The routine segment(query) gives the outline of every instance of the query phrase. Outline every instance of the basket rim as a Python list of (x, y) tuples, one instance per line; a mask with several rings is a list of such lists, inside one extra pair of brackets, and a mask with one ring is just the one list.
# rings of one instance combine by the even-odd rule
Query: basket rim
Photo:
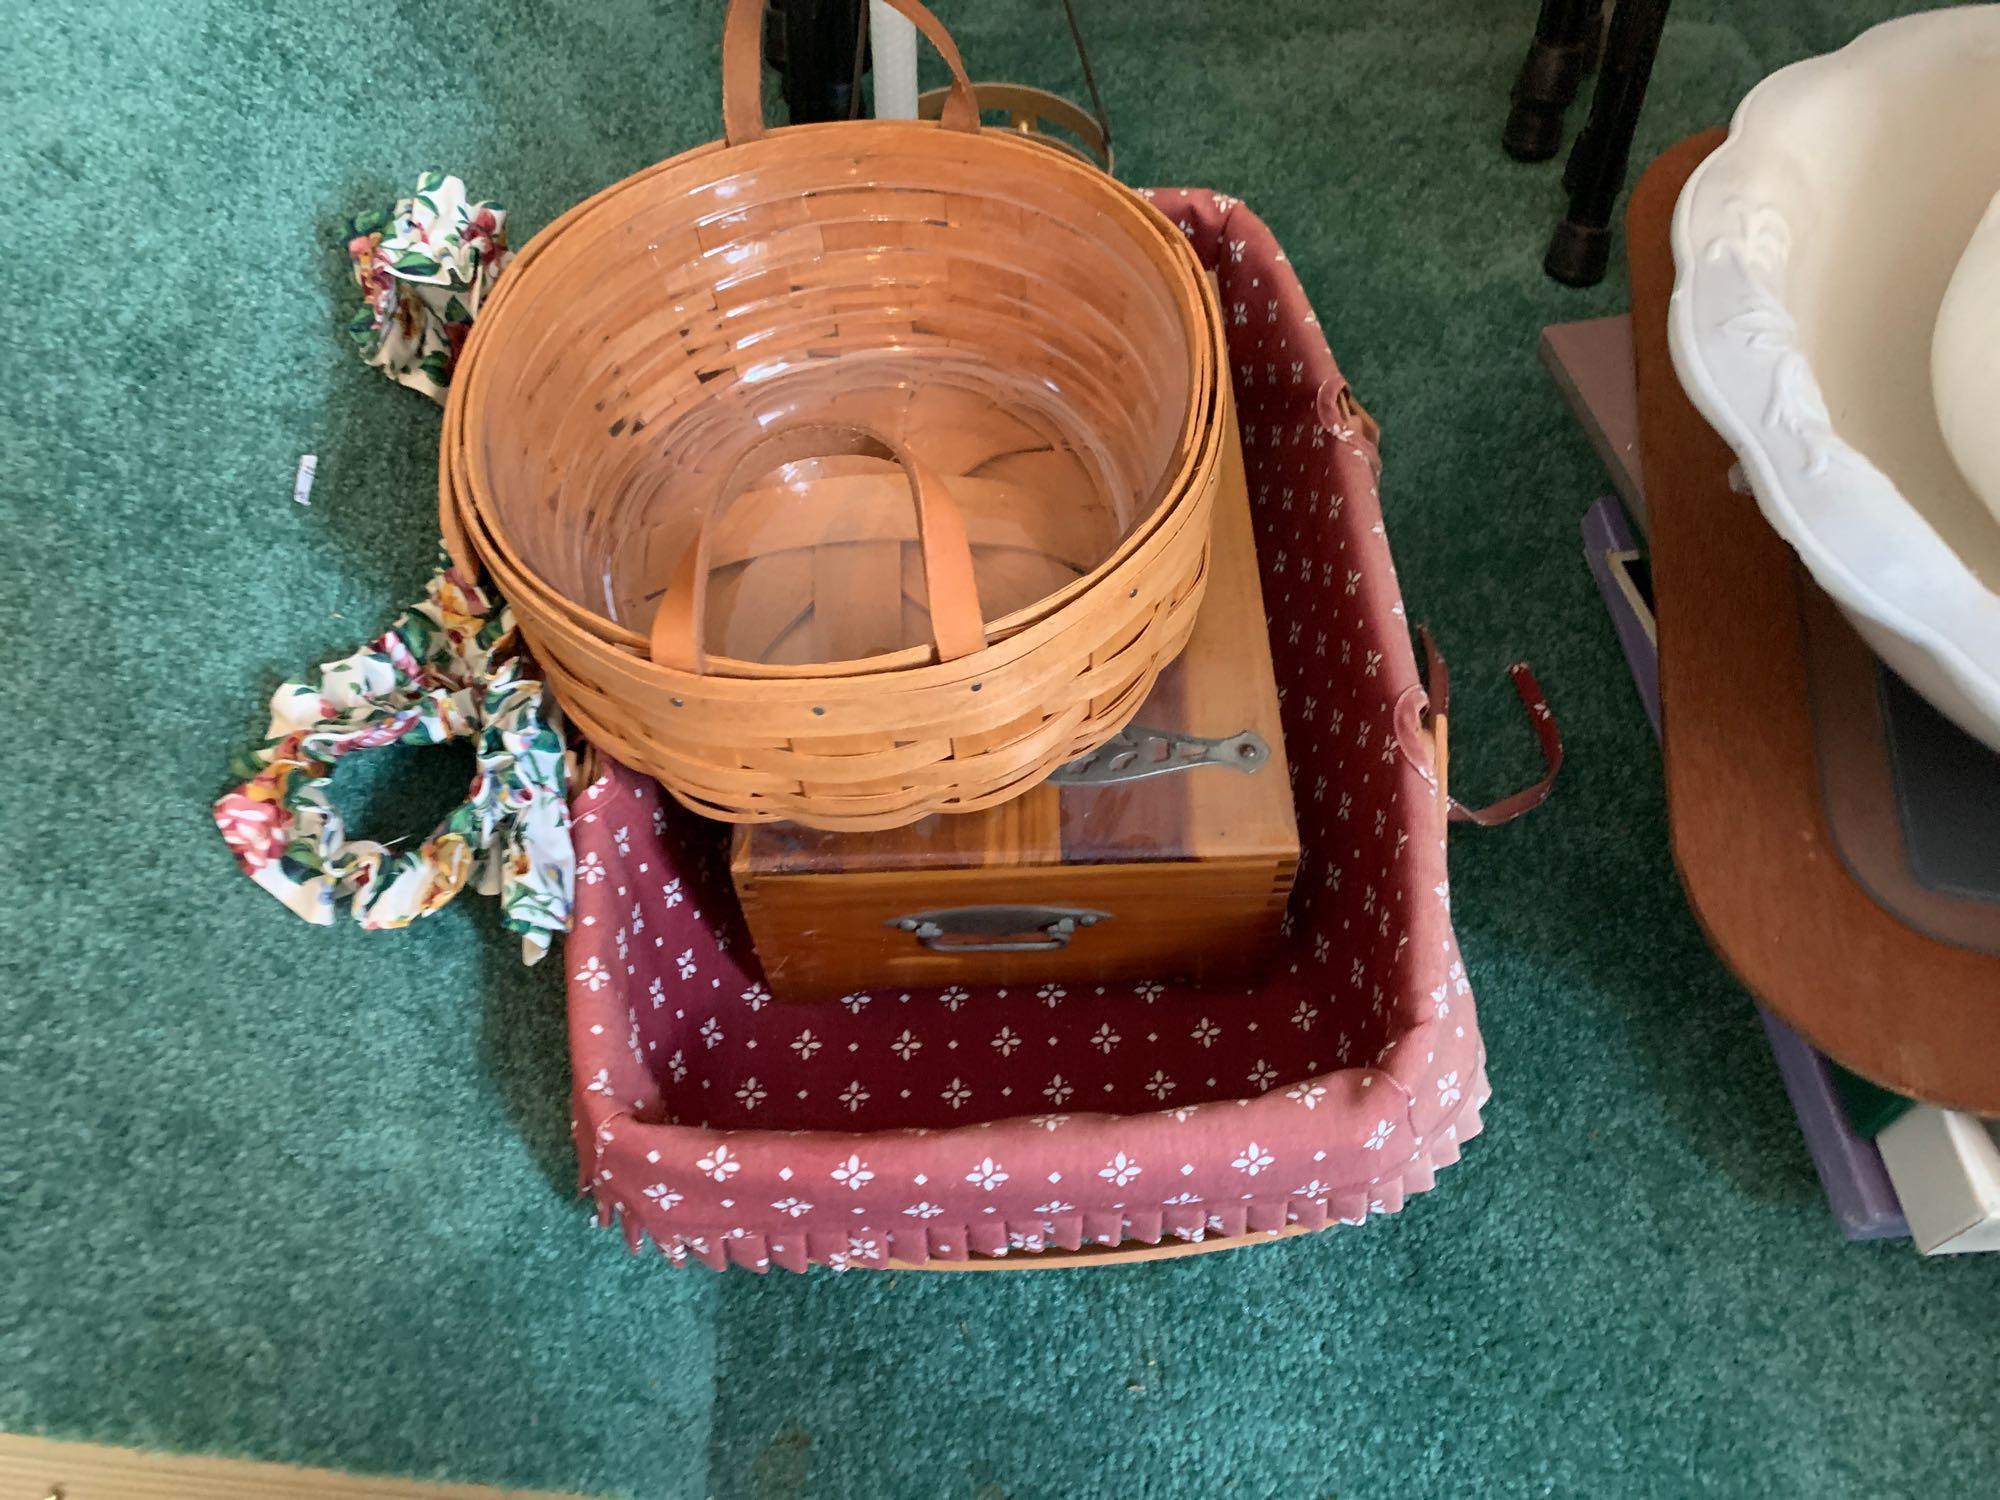
[[(585, 637), (609, 651), (631, 658), (632, 669), (705, 698), (768, 705), (772, 692), (809, 689), (823, 701), (876, 696), (891, 680), (901, 690), (947, 687), (984, 678), (1016, 666), (1023, 657), (1057, 637), (1075, 617), (1065, 608), (1093, 589), (1139, 588), (1134, 579), (1149, 573), (1159, 551), (1191, 523), (1207, 521), (1209, 484), (1187, 485), (1175, 504), (1163, 507), (1162, 524), (1144, 530), (1126, 555), (1114, 561), (1101, 576), (1095, 574), (995, 621), (986, 622), (988, 643), (980, 652), (941, 662), (932, 643), (849, 661), (789, 665), (745, 661), (718, 655), (708, 657), (709, 672), (689, 673), (652, 661), (644, 637), (619, 627), (617, 637), (591, 631), (577, 617), (581, 610), (501, 550), (496, 555), (474, 545), (490, 574), (519, 614), (522, 596), (532, 599), (531, 633), (553, 613), (568, 621), (558, 631), (573, 641)], [(1235, 422), (1233, 400), (1226, 396), (1198, 451), (1195, 473), (1207, 472), (1220, 462), (1226, 424)], [(483, 515), (460, 515), (481, 538), (493, 535)]]

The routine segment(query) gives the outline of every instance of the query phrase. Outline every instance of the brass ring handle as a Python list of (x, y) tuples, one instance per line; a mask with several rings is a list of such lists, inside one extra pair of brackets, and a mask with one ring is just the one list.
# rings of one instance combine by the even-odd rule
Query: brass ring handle
[[(1009, 82), (989, 81), (972, 85), (982, 119), (988, 111), (1004, 111), (1008, 116), (1008, 130), (1086, 161), (1111, 176), (1115, 171), (1115, 158), (1110, 140), (1098, 120), (1075, 102), (1053, 92), (1033, 86)], [(937, 88), (918, 95), (918, 119), (940, 119), (951, 100), (952, 89)], [(1058, 125), (1076, 138), (1075, 142), (1040, 128), (1046, 124)]]

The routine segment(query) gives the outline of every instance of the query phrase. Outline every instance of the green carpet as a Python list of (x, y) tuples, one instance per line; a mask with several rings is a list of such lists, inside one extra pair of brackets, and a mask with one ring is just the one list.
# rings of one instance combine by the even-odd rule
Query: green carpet
[[(643, 1496), (1620, 1496), (1989, 1494), (2000, 1431), (2000, 1257), (1924, 1264), (1905, 1246), (1845, 1247), (1834, 1233), (1748, 1001), (1707, 954), (1669, 867), (1656, 753), (1578, 552), (1577, 516), (1606, 484), (1533, 357), (1542, 323), (1617, 309), (1621, 287), (1571, 294), (1538, 273), (1559, 171), (1506, 161), (1495, 140), (1534, 5), (1441, 0), (1083, 2), (1128, 181), (1207, 184), (1248, 198), (1285, 242), (1355, 387), (1386, 426), (1388, 519), (1413, 617), (1431, 622), (1459, 674), (1454, 773), (1470, 797), (1502, 792), (1532, 774), (1534, 754), (1501, 668), (1532, 658), (1565, 726), (1571, 761), (1554, 802), (1523, 824), (1454, 841), (1458, 924), (1478, 991), (1497, 1093), (1486, 1136), (1404, 1215), (1310, 1240), (1136, 1271), (966, 1277), (679, 1275), (590, 1230), (570, 1190), (559, 965), (526, 974), (482, 901), (397, 935), (306, 928), (236, 874), (205, 813), (279, 678), (367, 638), (420, 587), (434, 543), (432, 407), (362, 367), (344, 343), (337, 222), (443, 164), (514, 209), (517, 240), (585, 193), (716, 132), (717, 4), (635, 0), (275, 5), (248, 0), (0, 0), (1, 185), (15, 228), (14, 312), (0, 346), (0, 613), (16, 729), (6, 734), (0, 947), (0, 1426), (117, 1442)], [(1637, 155), (1718, 120), (1763, 71), (1842, 41), (1882, 12), (1858, 0), (1764, 6), (1683, 0), (1665, 44)], [(1055, 0), (946, 0), (975, 72), (1077, 88)], [(350, 790), (381, 827), (418, 831), (448, 776)], [(288, 499), (300, 453), (321, 456), (313, 507)]]

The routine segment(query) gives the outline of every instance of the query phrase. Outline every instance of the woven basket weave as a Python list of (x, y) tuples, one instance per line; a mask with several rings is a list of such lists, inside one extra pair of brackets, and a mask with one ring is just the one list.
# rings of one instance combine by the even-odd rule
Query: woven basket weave
[(1219, 309), (1186, 239), (1149, 204), (1094, 168), (1004, 130), (985, 130), (951, 39), (915, 0), (895, 0), (944, 55), (955, 81), (941, 121), (866, 121), (766, 130), (759, 115), (761, 0), (732, 0), (724, 35), (724, 141), (693, 150), (607, 189), (559, 219), (524, 248), (483, 309), (452, 386), (441, 458), (441, 518), (454, 561), (504, 591), (564, 708), (587, 735), (700, 812), (736, 821), (786, 818), (824, 828), (878, 829), (1015, 796), (1122, 728), (1187, 638), (1205, 581), (1209, 517), (1230, 410)]

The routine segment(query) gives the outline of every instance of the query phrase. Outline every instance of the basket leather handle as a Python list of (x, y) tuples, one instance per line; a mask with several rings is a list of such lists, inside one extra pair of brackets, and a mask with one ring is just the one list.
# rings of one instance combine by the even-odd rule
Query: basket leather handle
[(872, 427), (845, 423), (807, 423), (779, 430), (755, 443), (731, 471), (703, 519), (697, 538), (683, 553), (653, 619), (649, 642), (649, 657), (655, 664), (698, 675), (707, 669), (702, 633), (713, 538), (724, 511), (757, 479), (782, 465), (810, 458), (853, 455), (890, 459), (899, 465), (908, 481), (917, 518), (918, 536), (934, 640), (940, 661), (954, 660), (984, 649), (987, 640), (969, 541), (962, 515), (941, 478), (897, 443)]
[[(762, 49), (765, 0), (730, 0), (722, 42), (723, 120), (725, 141), (732, 147), (760, 139), (766, 134), (762, 100)], [(948, 66), (954, 79), (940, 118), (944, 127), (971, 133), (980, 130), (980, 113), (973, 87), (953, 40), (935, 15), (916, 0), (885, 0), (924, 34)]]

